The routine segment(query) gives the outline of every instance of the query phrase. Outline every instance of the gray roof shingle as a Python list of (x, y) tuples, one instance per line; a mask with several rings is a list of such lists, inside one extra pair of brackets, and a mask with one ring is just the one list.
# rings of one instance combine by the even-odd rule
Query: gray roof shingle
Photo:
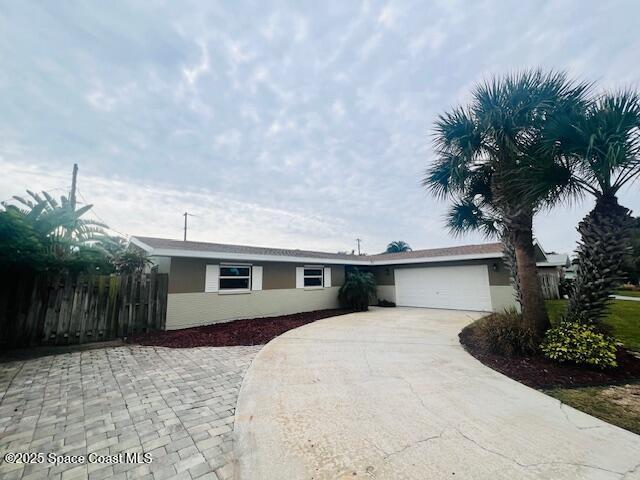
[(357, 255), (312, 251), (308, 250), (290, 249), (214, 243), (175, 240), (151, 237), (135, 236), (134, 238), (155, 250), (185, 250), (193, 252), (246, 254), (251, 255), (269, 255), (287, 257), (316, 258), (321, 259), (344, 260), (346, 264), (350, 261), (381, 261), (415, 259), (464, 255), (476, 255), (493, 254), (500, 255), (503, 250), (502, 242), (441, 248), (416, 250), (398, 253), (385, 253), (373, 255)]

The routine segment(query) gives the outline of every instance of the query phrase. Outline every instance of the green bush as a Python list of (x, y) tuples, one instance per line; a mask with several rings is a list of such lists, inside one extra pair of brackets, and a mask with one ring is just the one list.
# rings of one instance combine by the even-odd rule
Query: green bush
[(564, 298), (566, 295), (567, 297), (571, 295), (574, 287), (574, 281), (573, 279), (565, 278), (561, 278), (559, 282), (559, 290), (560, 298)]
[(508, 356), (534, 354), (538, 349), (538, 342), (536, 341), (534, 332), (522, 325), (522, 315), (513, 308), (500, 313), (494, 313), (476, 322), (474, 335), (482, 342), (484, 349), (497, 354)]
[(346, 278), (345, 282), (339, 290), (339, 299), (341, 303), (357, 311), (364, 311), (368, 310), (369, 303), (375, 299), (377, 294), (376, 285), (373, 275), (368, 272), (362, 272), (356, 268), (348, 272)]
[(599, 331), (596, 325), (562, 321), (556, 326), (548, 330), (541, 345), (541, 350), (546, 357), (561, 363), (566, 362), (603, 368), (617, 367), (616, 357), (617, 345), (615, 339)]

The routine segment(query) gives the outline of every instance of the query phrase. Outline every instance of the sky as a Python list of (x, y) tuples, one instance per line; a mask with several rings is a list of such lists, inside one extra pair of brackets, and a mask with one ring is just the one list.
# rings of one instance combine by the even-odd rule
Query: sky
[[(475, 82), (528, 66), (561, 69), (578, 79), (597, 82), (598, 88), (640, 88), (640, 1), (441, 1), (213, 2), (144, 0), (127, 2), (0, 2), (0, 201), (30, 189), (62, 195), (68, 191), (73, 163), (79, 163), (78, 185), (81, 202), (94, 204), (93, 214), (121, 234), (182, 238), (183, 212), (189, 211), (189, 240), (350, 252), (360, 237), (365, 253), (380, 253), (391, 240), (405, 240), (415, 249), (486, 242), (479, 234), (451, 237), (443, 222), (447, 204), (432, 197), (419, 183), (433, 159), (432, 130), (436, 116), (466, 101)], [(537, 214), (534, 233), (545, 249), (569, 253), (575, 249), (577, 223), (590, 209), (592, 198)], [(640, 213), (640, 190), (636, 184), (620, 192), (620, 203)]]

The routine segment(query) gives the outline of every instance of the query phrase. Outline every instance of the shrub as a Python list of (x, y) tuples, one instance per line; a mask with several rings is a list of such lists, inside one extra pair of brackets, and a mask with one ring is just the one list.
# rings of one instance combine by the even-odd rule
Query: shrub
[(377, 306), (382, 307), (396, 307), (396, 304), (393, 302), (383, 299), (379, 299), (378, 302)]
[(522, 315), (513, 308), (508, 309), (501, 313), (495, 313), (483, 318), (474, 324), (476, 338), (482, 343), (484, 348), (493, 353), (508, 356), (534, 354), (538, 349), (538, 343), (532, 330), (528, 329), (522, 325)]
[(559, 293), (561, 298), (567, 297), (571, 295), (573, 290), (574, 283), (574, 279), (565, 278), (561, 278), (559, 282)]
[(347, 306), (352, 308), (357, 311), (366, 311), (370, 302), (375, 299), (377, 294), (376, 285), (373, 275), (368, 272), (362, 272), (356, 268), (348, 272), (345, 282), (339, 290), (339, 298), (340, 302)]
[(596, 325), (562, 321), (560, 324), (548, 330), (541, 345), (542, 352), (548, 358), (561, 363), (568, 362), (580, 365), (587, 365), (602, 368), (617, 367), (616, 357), (617, 345), (615, 339), (599, 331)]

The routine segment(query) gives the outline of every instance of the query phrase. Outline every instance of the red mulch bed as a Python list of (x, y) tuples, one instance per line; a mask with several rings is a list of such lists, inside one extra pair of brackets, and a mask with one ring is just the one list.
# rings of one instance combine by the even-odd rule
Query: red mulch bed
[(622, 348), (617, 353), (618, 368), (601, 370), (568, 364), (559, 364), (547, 359), (541, 355), (508, 357), (489, 352), (483, 344), (474, 336), (471, 328), (466, 328), (459, 335), (460, 342), (469, 353), (485, 365), (513, 379), (533, 388), (542, 389), (596, 386), (636, 382), (640, 381), (640, 360)]
[(272, 339), (294, 328), (325, 318), (352, 313), (352, 309), (328, 309), (282, 316), (239, 320), (199, 327), (167, 331), (151, 332), (130, 337), (129, 342), (143, 345), (176, 348), (184, 348), (208, 346), (218, 347), (223, 346), (245, 346), (265, 344)]

